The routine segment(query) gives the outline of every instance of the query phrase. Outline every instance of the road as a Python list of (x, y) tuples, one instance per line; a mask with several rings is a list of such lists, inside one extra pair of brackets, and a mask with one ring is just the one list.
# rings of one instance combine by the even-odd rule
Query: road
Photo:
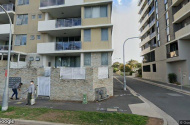
[[(127, 85), (135, 91), (153, 103), (158, 107), (161, 109), (176, 120), (178, 123), (179, 121), (180, 120), (190, 120), (190, 96), (175, 92), (174, 91), (163, 88), (156, 86), (143, 82), (127, 77)], [(121, 81), (123, 81), (123, 77), (119, 76), (115, 76)]]

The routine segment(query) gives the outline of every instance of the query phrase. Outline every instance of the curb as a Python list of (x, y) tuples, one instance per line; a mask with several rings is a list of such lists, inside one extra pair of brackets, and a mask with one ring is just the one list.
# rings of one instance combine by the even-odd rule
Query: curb
[(73, 125), (71, 124), (57, 123), (53, 123), (49, 122), (39, 121), (28, 120), (16, 119), (12, 119), (16, 122), (14, 123), (17, 124), (21, 122), (22, 124), (25, 123), (23, 124), (28, 124), (31, 125), (29, 124), (43, 125)]
[(164, 88), (170, 90), (181, 93), (182, 94), (184, 94), (190, 96), (190, 92), (189, 91), (183, 90), (176, 88), (165, 85), (163, 85), (153, 82), (144, 80), (137, 78), (131, 77), (127, 77), (133, 79), (147, 83), (152, 85)]
[[(160, 114), (160, 117), (161, 115), (164, 122), (164, 124), (162, 125), (178, 125), (178, 123), (170, 116), (162, 110), (159, 108), (154, 104), (139, 94), (134, 91), (134, 90), (127, 86), (127, 88), (131, 93), (132, 94), (140, 99), (144, 102), (151, 106), (156, 112)], [(118, 79), (118, 78), (114, 77), (116, 80), (122, 84), (124, 83), (122, 82)]]

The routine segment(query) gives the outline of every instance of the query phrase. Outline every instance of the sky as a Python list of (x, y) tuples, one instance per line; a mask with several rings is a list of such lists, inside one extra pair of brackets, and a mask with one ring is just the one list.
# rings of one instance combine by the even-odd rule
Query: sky
[[(138, 29), (139, 29), (139, 24), (138, 22), (139, 18), (138, 11), (139, 9), (137, 5), (138, 0), (113, 0), (113, 5), (112, 22), (113, 26), (114, 24), (113, 31), (113, 44), (114, 52), (112, 58), (113, 63), (118, 61), (119, 62), (123, 62), (123, 43), (125, 40), (126, 39), (132, 37), (138, 37), (140, 33)], [(140, 49), (139, 47), (140, 39), (134, 39), (126, 42), (125, 47), (126, 62), (132, 59), (137, 61), (142, 62), (142, 57), (140, 57)]]

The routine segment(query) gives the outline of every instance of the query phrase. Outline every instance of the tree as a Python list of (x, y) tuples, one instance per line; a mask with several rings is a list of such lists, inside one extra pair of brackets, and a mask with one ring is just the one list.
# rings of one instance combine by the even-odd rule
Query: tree
[(118, 62), (114, 62), (116, 63), (113, 63), (112, 67), (115, 68), (119, 68), (120, 65), (122, 65)]
[[(126, 64), (125, 67), (125, 72), (130, 72), (131, 71), (131, 67), (130, 66)], [(119, 67), (119, 70), (122, 72), (124, 72), (124, 65), (122, 63)]]

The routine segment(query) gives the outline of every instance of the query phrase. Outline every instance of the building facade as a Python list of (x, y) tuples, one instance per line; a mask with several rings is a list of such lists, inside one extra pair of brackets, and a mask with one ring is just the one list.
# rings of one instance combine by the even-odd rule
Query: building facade
[(140, 18), (139, 22), (141, 23), (139, 28), (141, 33), (140, 32), (141, 41), (140, 45), (141, 49), (141, 56), (143, 56), (143, 75), (142, 73), (143, 78), (150, 79), (163, 82), (168, 82), (168, 74), (175, 73), (177, 77), (178, 82), (184, 85), (190, 85), (190, 55), (189, 57), (190, 49), (190, 9), (190, 0), (139, 0), (138, 5), (140, 8), (139, 12)]
[[(12, 33), (13, 35), (11, 51), (11, 68), (44, 68), (48, 67), (55, 68), (65, 67), (76, 68), (82, 67), (87, 68), (110, 67), (112, 63), (111, 58), (113, 52), (112, 45), (112, 31), (113, 25), (111, 24), (112, 8), (112, 0), (8, 0), (1, 0), (0, 3), (7, 11), (11, 17), (12, 21)], [(6, 66), (9, 36), (9, 30), (10, 28), (9, 21), (5, 13), (0, 9), (0, 55), (1, 57), (0, 66)]]

